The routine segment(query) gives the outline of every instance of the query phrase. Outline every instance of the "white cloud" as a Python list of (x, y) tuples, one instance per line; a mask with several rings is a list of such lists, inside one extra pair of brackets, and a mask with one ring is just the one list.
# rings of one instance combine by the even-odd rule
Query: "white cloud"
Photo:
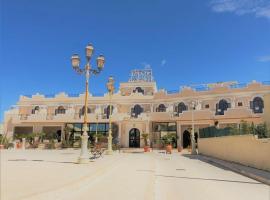
[(239, 15), (249, 14), (253, 14), (257, 17), (265, 17), (269, 19), (270, 19), (270, 1), (268, 0), (212, 0), (210, 3), (211, 6), (213, 11), (218, 12), (232, 12)]
[(146, 62), (142, 62), (141, 64), (145, 67), (143, 68), (151, 68), (151, 64), (150, 64)]
[(257, 58), (259, 59), (256, 59), (260, 62), (270, 62), (270, 55), (265, 55), (267, 56), (261, 56)]
[(163, 59), (161, 62), (161, 66), (163, 66), (167, 63), (166, 59)]

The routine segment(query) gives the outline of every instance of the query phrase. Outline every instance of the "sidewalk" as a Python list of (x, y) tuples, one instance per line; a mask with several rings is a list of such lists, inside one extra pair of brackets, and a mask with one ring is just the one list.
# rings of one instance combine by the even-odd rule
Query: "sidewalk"
[(203, 155), (199, 154), (201, 155), (195, 155), (196, 158), (201, 160), (207, 162), (211, 164), (215, 164), (229, 169), (235, 172), (243, 175), (258, 181), (268, 185), (270, 186), (270, 172), (265, 171), (250, 167), (240, 164), (232, 162), (230, 162), (222, 160), (216, 158)]

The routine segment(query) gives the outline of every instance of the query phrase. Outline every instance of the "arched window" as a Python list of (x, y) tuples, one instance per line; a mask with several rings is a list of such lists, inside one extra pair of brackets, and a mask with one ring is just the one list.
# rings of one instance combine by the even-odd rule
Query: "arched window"
[(136, 92), (144, 94), (144, 90), (140, 87), (136, 87), (134, 91), (133, 89), (133, 91), (135, 94)]
[(40, 107), (39, 106), (35, 106), (32, 110), (32, 114), (33, 114), (37, 113), (40, 109)]
[(137, 118), (139, 114), (140, 115), (143, 111), (143, 108), (139, 105), (138, 104), (136, 105), (131, 109), (131, 113), (132, 117), (133, 117)]
[(178, 104), (176, 108), (176, 111), (178, 114), (183, 112), (184, 111), (185, 111), (189, 108), (182, 102)]
[(62, 106), (59, 106), (55, 111), (55, 115), (60, 114), (65, 114), (66, 109)]
[(216, 115), (224, 115), (224, 111), (225, 111), (232, 106), (230, 106), (230, 103), (229, 103), (224, 99), (223, 99), (219, 101), (220, 102), (216, 104)]
[(253, 99), (254, 100), (250, 102), (250, 107), (253, 111), (255, 113), (263, 113), (264, 103), (263, 99), (260, 97), (256, 97)]
[(108, 105), (104, 110), (104, 114), (108, 120), (110, 115), (111, 114), (112, 114), (114, 108), (115, 107), (111, 106), (111, 113), (110, 111), (110, 105)]
[[(80, 116), (84, 115), (85, 111), (85, 106), (83, 106), (80, 110)], [(87, 113), (91, 113), (91, 111), (89, 107), (87, 107)]]
[(157, 107), (156, 112), (166, 112), (166, 108), (164, 104), (161, 104)]

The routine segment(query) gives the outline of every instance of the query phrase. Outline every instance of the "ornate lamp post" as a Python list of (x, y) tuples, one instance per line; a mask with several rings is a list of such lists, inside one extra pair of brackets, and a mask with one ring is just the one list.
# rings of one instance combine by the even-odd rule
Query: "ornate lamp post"
[(194, 135), (195, 137), (194, 128), (195, 130), (194, 121), (194, 112), (196, 105), (196, 104), (193, 100), (191, 108), (192, 110), (192, 124), (191, 139), (191, 143), (192, 147), (191, 154), (195, 154), (193, 155), (197, 154), (195, 144), (195, 140)]
[(74, 54), (71, 58), (72, 67), (77, 73), (81, 75), (81, 74), (85, 75), (86, 81), (85, 89), (84, 114), (83, 133), (81, 137), (81, 152), (78, 161), (78, 163), (87, 163), (89, 162), (89, 158), (87, 145), (88, 141), (87, 126), (87, 113), (88, 105), (87, 107), (88, 101), (88, 94), (89, 92), (88, 87), (89, 79), (91, 74), (96, 75), (100, 73), (104, 67), (105, 59), (103, 55), (98, 56), (97, 59), (97, 69), (92, 69), (92, 67), (90, 64), (90, 60), (94, 49), (91, 43), (86, 46), (85, 52), (86, 54), (86, 61), (87, 61), (84, 68), (80, 68), (80, 59), (78, 55), (79, 54)]
[(99, 116), (100, 115), (96, 114), (96, 129), (95, 142), (97, 145), (98, 141), (97, 133), (98, 131), (98, 120)]
[(108, 149), (106, 153), (106, 154), (111, 155), (113, 151), (112, 150), (112, 125), (111, 121), (112, 109), (112, 103), (111, 105), (112, 96), (114, 92), (114, 80), (112, 76), (110, 76), (108, 81), (106, 85), (107, 85), (107, 87), (109, 94), (109, 100), (110, 104), (109, 109), (109, 128), (108, 145)]

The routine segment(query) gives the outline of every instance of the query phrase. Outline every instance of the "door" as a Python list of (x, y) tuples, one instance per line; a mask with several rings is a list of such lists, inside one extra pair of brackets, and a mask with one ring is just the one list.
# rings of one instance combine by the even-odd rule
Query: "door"
[(129, 135), (129, 147), (134, 148), (139, 148), (140, 146), (140, 131), (138, 129), (134, 128), (130, 130)]

